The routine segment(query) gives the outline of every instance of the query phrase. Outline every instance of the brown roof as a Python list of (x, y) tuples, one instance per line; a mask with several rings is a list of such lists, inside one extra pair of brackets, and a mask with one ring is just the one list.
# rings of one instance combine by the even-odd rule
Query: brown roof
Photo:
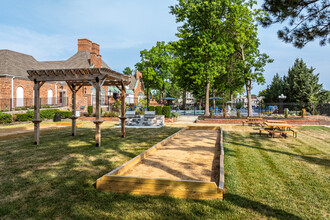
[(135, 75), (131, 75), (130, 78), (131, 83), (129, 85), (129, 89), (134, 90), (135, 88), (135, 87), (137, 80)]
[[(27, 70), (48, 69), (71, 69), (86, 68), (90, 68), (90, 53), (86, 51), (79, 51), (67, 60), (63, 61), (38, 61), (30, 55), (24, 54), (9, 50), (0, 50), (0, 74), (5, 74), (23, 77), (27, 78), (28, 74), (27, 75)], [(102, 67), (111, 69), (106, 63), (102, 60)]]

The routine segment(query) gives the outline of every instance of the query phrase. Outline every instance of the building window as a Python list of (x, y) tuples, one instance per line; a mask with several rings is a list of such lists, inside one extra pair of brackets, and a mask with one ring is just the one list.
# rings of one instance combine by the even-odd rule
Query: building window
[(24, 106), (24, 91), (22, 87), (17, 87), (16, 94), (16, 107), (19, 107)]
[(87, 94), (87, 87), (85, 87), (84, 90), (84, 94)]
[(48, 91), (48, 105), (52, 105), (53, 103), (53, 92), (50, 88)]

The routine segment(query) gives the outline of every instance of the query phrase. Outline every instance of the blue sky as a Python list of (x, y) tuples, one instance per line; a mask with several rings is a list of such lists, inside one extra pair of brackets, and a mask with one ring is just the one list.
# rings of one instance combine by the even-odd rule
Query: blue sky
[[(158, 41), (172, 41), (176, 39), (175, 34), (178, 28), (174, 16), (169, 14), (169, 6), (175, 4), (176, 0), (123, 0), (119, 1), (111, 0), (96, 0), (92, 1), (82, 0), (60, 0), (56, 1), (46, 0), (32, 0), (28, 1), (20, 0), (0, 0), (1, 4), (0, 11), (0, 49), (8, 49), (28, 54), (41, 61), (48, 60), (64, 60), (73, 55), (77, 50), (77, 38), (87, 38), (99, 44), (103, 60), (115, 70), (120, 72), (127, 66), (133, 68), (135, 63), (139, 61), (139, 52), (144, 49), (149, 49)], [(266, 29), (259, 27), (259, 37), (261, 41), (261, 51), (266, 53), (274, 59), (273, 63), (267, 65), (264, 75), (266, 79), (266, 85), (254, 85), (252, 91), (256, 94), (270, 83), (274, 74), (279, 73), (282, 77), (293, 64), (296, 58), (303, 58), (309, 67), (316, 68), (315, 72), (320, 74), (320, 81), (326, 90), (330, 90), (329, 56), (330, 52), (330, 46), (320, 47), (317, 42), (312, 42), (302, 49), (295, 48), (290, 44), (286, 44), (278, 39), (276, 34), (281, 25), (275, 25)]]

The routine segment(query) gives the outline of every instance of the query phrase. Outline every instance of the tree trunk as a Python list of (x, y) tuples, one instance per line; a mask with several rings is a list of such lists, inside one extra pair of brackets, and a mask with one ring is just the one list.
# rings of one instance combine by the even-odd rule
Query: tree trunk
[(165, 82), (163, 82), (162, 91), (161, 92), (162, 96), (161, 103), (163, 103), (164, 105), (165, 100), (164, 102), (165, 94)]
[(199, 106), (199, 110), (203, 109), (202, 108), (202, 98), (200, 98)]
[(230, 91), (230, 98), (231, 104), (231, 108), (233, 108), (233, 91)]
[(184, 87), (183, 94), (183, 110), (187, 109), (186, 108), (186, 90)]
[(206, 88), (206, 95), (205, 100), (206, 98), (205, 103), (205, 111), (204, 116), (208, 116), (210, 115), (209, 110), (209, 94), (210, 86), (210, 82), (207, 82), (206, 85), (205, 90)]
[(213, 113), (215, 110), (216, 104), (216, 100), (214, 99), (215, 95), (214, 84), (213, 86), (212, 91), (213, 95), (212, 93), (213, 97)]
[[(246, 80), (245, 82), (247, 94), (248, 104), (248, 116), (251, 117), (253, 116), (252, 110), (251, 93), (251, 84), (252, 84), (251, 80)], [(246, 67), (245, 58), (244, 49), (243, 45), (241, 45), (242, 61), (243, 59), (244, 65), (244, 70)]]
[(248, 101), (248, 116), (251, 117), (253, 116), (252, 108), (251, 95), (251, 81), (246, 81), (245, 85), (246, 84), (247, 97)]

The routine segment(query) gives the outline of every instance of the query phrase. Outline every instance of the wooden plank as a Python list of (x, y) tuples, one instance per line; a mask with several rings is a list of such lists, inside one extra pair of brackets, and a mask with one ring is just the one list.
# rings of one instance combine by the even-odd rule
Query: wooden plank
[[(204, 185), (200, 186), (196, 185), (192, 187), (188, 182), (181, 183), (177, 185), (172, 185), (148, 183), (140, 183), (109, 181), (102, 180), (98, 180), (97, 183), (97, 189), (102, 189), (102, 191), (123, 190), (127, 191), (138, 190), (143, 190), (149, 192), (157, 192), (159, 193), (167, 191), (179, 191), (177, 192), (184, 191), (201, 192), (206, 193), (216, 193), (218, 192), (216, 184), (212, 185)], [(158, 182), (161, 183), (161, 181)]]
[(172, 179), (154, 178), (135, 177), (127, 176), (116, 176), (118, 175), (108, 176), (106, 175), (102, 177), (97, 180), (107, 181), (111, 181), (122, 182), (138, 184), (140, 183), (149, 184), (153, 184), (168, 185), (177, 186), (184, 185), (184, 186), (188, 185), (192, 187), (196, 186), (200, 187), (204, 186), (213, 187), (217, 185), (213, 182), (198, 181), (192, 180), (176, 180)]
[(220, 133), (220, 165), (219, 163), (220, 167), (220, 169), (219, 173), (220, 171), (219, 180), (219, 186), (218, 184), (219, 191), (223, 192), (224, 188), (225, 177), (224, 176), (224, 156), (223, 139), (223, 131), (221, 128)]
[(187, 125), (186, 130), (220, 130), (220, 127), (218, 126), (188, 126)]

